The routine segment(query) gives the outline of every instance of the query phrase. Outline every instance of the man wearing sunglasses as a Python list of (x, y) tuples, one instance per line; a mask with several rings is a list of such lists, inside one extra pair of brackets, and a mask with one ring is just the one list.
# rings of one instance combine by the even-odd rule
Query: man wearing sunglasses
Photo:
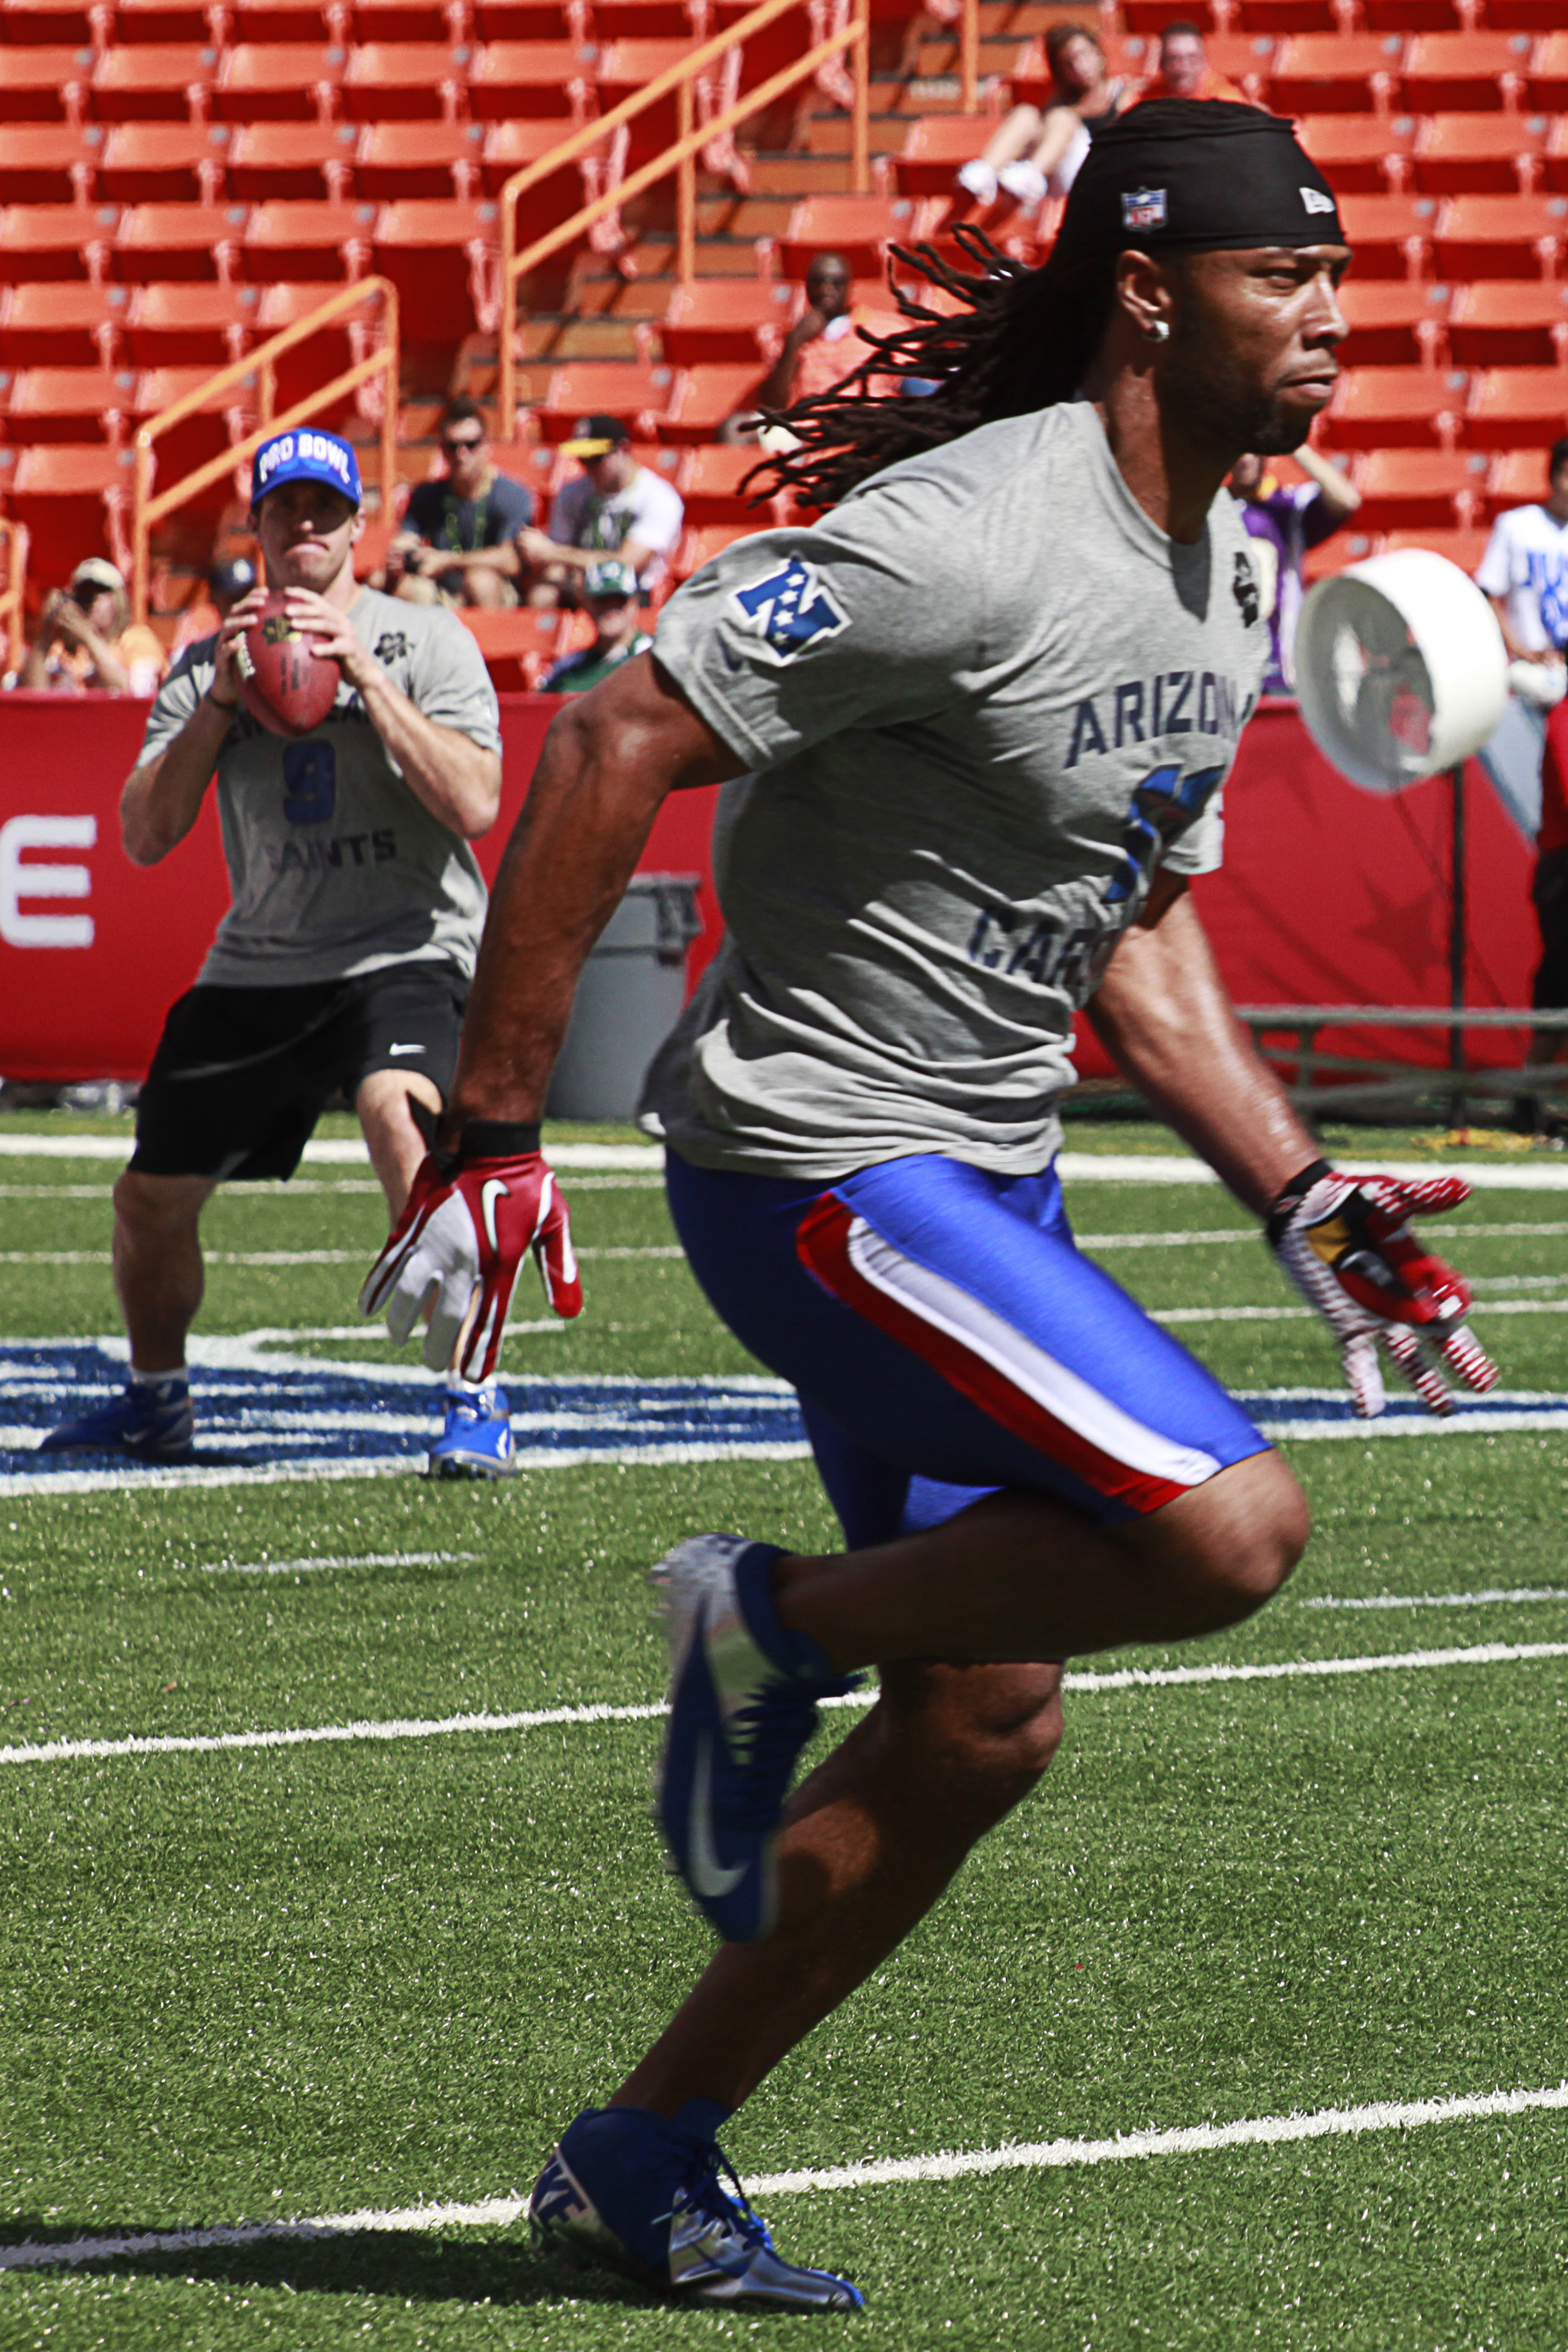
[(514, 536), (532, 522), (535, 500), (528, 488), (497, 470), (491, 460), (487, 423), (478, 403), (460, 398), (448, 406), (439, 426), (446, 477), (416, 485), (410, 497), (401, 530), (389, 550), (387, 587), (405, 601), (496, 607), (515, 605), (521, 564)]

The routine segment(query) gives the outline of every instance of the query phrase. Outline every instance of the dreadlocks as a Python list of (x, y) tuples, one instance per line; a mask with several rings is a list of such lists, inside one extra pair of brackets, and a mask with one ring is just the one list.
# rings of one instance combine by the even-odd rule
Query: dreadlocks
[[(764, 425), (786, 427), (799, 446), (754, 470), (746, 482), (771, 469), (769, 491), (789, 486), (810, 508), (826, 508), (884, 467), (956, 438), (984, 423), (1051, 405), (1075, 396), (1100, 341), (1111, 305), (1115, 252), (1065, 254), (1060, 244), (1043, 268), (1029, 271), (1005, 256), (981, 232), (962, 224), (952, 233), (979, 272), (960, 272), (927, 245), (893, 254), (963, 309), (942, 312), (895, 288), (900, 310), (913, 323), (887, 338), (863, 337), (874, 350), (840, 384), (784, 411), (761, 411)], [(880, 397), (871, 392), (871, 379), (889, 373), (936, 383), (934, 393)]]

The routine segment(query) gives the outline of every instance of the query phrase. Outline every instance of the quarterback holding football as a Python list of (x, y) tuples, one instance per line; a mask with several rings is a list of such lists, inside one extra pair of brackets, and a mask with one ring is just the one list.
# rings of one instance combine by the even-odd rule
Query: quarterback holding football
[[(131, 1343), (126, 1392), (49, 1432), (43, 1448), (128, 1454), (156, 1464), (189, 1459), (195, 1428), (184, 1352), (204, 1287), (198, 1220), (218, 1182), (290, 1176), (324, 1105), (341, 1089), (353, 1103), (394, 1219), (399, 1218), (455, 1074), (461, 1021), (486, 909), (486, 891), (470, 844), (497, 816), (500, 782), (499, 708), (476, 640), (450, 613), (395, 601), (360, 585), (353, 563), (363, 520), (356, 454), (338, 435), (304, 427), (271, 436), (254, 455), (251, 518), (265, 578), (211, 636), (190, 646), (161, 689), (121, 806), (124, 847), (136, 865), (156, 865), (185, 840), (215, 782), (233, 899), (195, 985), (172, 1006), (138, 1108), (135, 1153), (115, 1189), (114, 1273)], [(445, 1475), (495, 1475), (511, 1464), (506, 1404), (493, 1384), (451, 1380), (431, 1469)]]

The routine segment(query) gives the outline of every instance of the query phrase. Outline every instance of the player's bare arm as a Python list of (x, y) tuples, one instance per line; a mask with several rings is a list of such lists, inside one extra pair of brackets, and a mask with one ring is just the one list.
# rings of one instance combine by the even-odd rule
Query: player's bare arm
[(374, 726), (410, 787), (431, 814), (464, 839), (479, 837), (493, 824), (500, 807), (501, 765), (499, 756), (460, 731), (428, 719), (398, 686), (353, 627), (346, 610), (326, 596), (292, 583), (288, 587), (286, 609), (291, 621), (312, 637), (318, 652), (338, 662), (345, 679), (358, 690)]
[(1204, 1158), (1247, 1208), (1263, 1217), (1295, 1174), (1317, 1158), (1319, 1147), (1231, 1006), (1187, 884), (1180, 875), (1157, 877), (1142, 912), (1122, 939), (1088, 1012), (1098, 1035), (1153, 1110)]
[(715, 736), (647, 653), (634, 658), (561, 713), (552, 725), (530, 793), (498, 873), (465, 1028), (463, 1055), (443, 1133), (454, 1139), (468, 1118), (537, 1122), (571, 1012), (574, 992), (588, 952), (623, 894), (658, 809), (669, 791), (718, 782), (743, 772), (744, 763)]
[(259, 587), (235, 604), (217, 635), (213, 680), (182, 730), (161, 755), (135, 769), (123, 789), (121, 808), (122, 840), (127, 854), (136, 865), (153, 866), (167, 856), (191, 831), (214, 775), (217, 756), (228, 731), (238, 699), (239, 678), (235, 648), (266, 598)]

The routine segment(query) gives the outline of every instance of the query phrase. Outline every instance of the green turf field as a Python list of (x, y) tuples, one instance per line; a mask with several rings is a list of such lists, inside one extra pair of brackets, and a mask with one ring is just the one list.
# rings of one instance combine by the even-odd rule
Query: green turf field
[[(807, 1463), (744, 1460), (542, 1469), (485, 1489), (384, 1475), (206, 1488), (0, 1496), (0, 1743), (5, 1899), (0, 1923), (0, 2263), (18, 2246), (361, 2215), (314, 2241), (263, 2237), (0, 2269), (0, 2352), (655, 2346), (850, 2337), (865, 2346), (1502, 2352), (1568, 2341), (1568, 2113), (1553, 2108), (1090, 2161), (1091, 2147), (976, 2174), (779, 2191), (761, 2198), (786, 2254), (850, 2272), (868, 2296), (863, 2315), (804, 2321), (669, 2309), (612, 2280), (538, 2262), (514, 2213), (556, 2131), (637, 2058), (700, 1963), (710, 1939), (664, 1872), (647, 1802), (659, 1727), (644, 1718), (444, 1731), (443, 1719), (657, 1701), (662, 1677), (645, 1570), (679, 1536), (725, 1525), (813, 1547), (835, 1537)], [(1179, 2129), (1547, 2089), (1568, 2081), (1563, 1811), (1568, 1639), (1564, 1430), (1288, 1444), (1315, 1510), (1316, 1538), (1292, 1586), (1253, 1623), (1184, 1651), (1080, 1660), (1059, 1762), (905, 1949), (761, 2091), (725, 2141), (744, 2178)], [(1294, 1303), (1241, 1212), (1211, 1184), (1078, 1183), (1073, 1219), (1116, 1273), (1238, 1389), (1331, 1387), (1334, 1353), (1310, 1321), (1209, 1316)], [(753, 1369), (697, 1295), (647, 1176), (567, 1179), (590, 1301), (581, 1325), (510, 1340), (513, 1373), (731, 1374)], [(236, 1189), (213, 1208), (206, 1334), (340, 1330), (384, 1224), (367, 1170), (319, 1166), (302, 1188)], [(108, 1161), (0, 1157), (5, 1334), (36, 1339), (110, 1333)], [(1568, 1191), (1481, 1191), (1448, 1225), (1507, 1390), (1567, 1394)], [(34, 1748), (364, 1725), (400, 1736), (28, 1759)], [(1354, 1664), (1395, 1655), (1369, 1670), (1095, 1688), (1117, 1669)], [(1159, 1129), (1083, 1124), (1074, 1150), (1170, 1152)], [(392, 2229), (409, 2208), (495, 2202), (491, 2219)], [(362, 1360), (376, 1343), (320, 1337), (264, 1343)], [(1425, 1156), (1411, 1138), (1360, 1134), (1355, 1156)], [(52, 1135), (114, 1125), (37, 1119)]]

